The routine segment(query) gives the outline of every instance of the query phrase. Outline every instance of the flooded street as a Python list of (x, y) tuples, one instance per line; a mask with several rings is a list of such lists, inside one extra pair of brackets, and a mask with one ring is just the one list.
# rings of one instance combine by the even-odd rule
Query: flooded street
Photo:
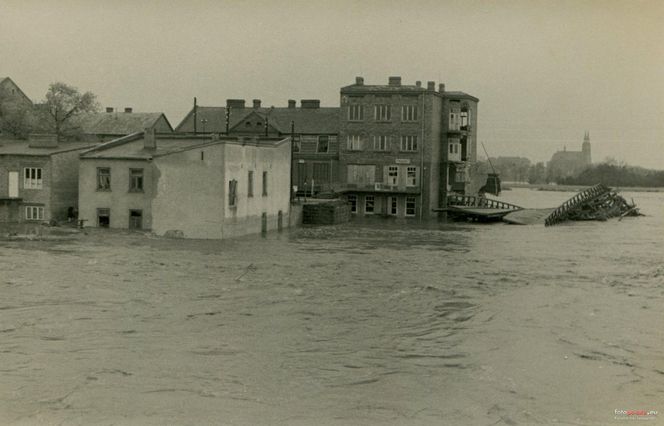
[[(649, 425), (664, 421), (664, 193), (628, 193), (647, 216), (602, 222), (580, 222), (553, 227), (469, 224), (419, 224), (372, 220), (222, 241), (171, 240), (114, 232), (93, 231), (72, 241), (2, 241), (0, 248), (0, 424), (128, 425), (520, 425), (543, 424), (588, 425), (622, 424), (625, 419), (615, 419), (615, 410), (658, 410)], [(500, 199), (529, 207), (554, 207), (574, 194), (517, 189), (505, 192)]]

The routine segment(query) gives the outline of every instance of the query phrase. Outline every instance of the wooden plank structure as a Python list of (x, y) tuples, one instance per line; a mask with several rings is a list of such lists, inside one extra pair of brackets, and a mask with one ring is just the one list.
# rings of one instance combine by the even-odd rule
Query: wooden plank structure
[(619, 196), (616, 192), (602, 184), (598, 184), (578, 193), (557, 208), (546, 217), (545, 222), (545, 226), (552, 226), (568, 220), (606, 220), (612, 217), (622, 217), (626, 215), (639, 215), (638, 210), (634, 204), (630, 205), (623, 197)]
[(504, 216), (511, 212), (522, 209), (522, 207), (505, 202), (484, 197), (464, 195), (450, 195), (447, 199), (447, 207), (439, 209), (434, 209), (434, 211), (442, 211), (451, 213), (455, 216), (473, 220), (484, 221), (500, 220)]

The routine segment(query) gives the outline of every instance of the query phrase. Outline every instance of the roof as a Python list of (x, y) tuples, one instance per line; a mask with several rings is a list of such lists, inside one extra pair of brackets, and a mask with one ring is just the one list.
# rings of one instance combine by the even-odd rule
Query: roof
[(10, 77), (0, 77), (0, 85), (1, 85), (6, 81), (10, 81), (18, 90), (21, 95), (31, 104), (33, 103), (32, 101), (23, 91)]
[(355, 84), (347, 86), (341, 88), (341, 94), (351, 94), (355, 93), (359, 94), (366, 93), (383, 93), (387, 94), (396, 93), (410, 93), (415, 94), (430, 93), (447, 98), (469, 99), (479, 103), (479, 99), (467, 93), (459, 91), (447, 91), (441, 92), (428, 90), (424, 87), (416, 85), (375, 85)]
[[(295, 133), (322, 134), (337, 134), (339, 130), (339, 118), (340, 108), (336, 107), (306, 108), (289, 108), (285, 107), (269, 108), (234, 108), (230, 108), (229, 129), (234, 127), (252, 113), (268, 118), (269, 124), (273, 126), (282, 134), (291, 134), (291, 121), (294, 121)], [(197, 119), (200, 124), (203, 119), (206, 125), (198, 124), (197, 131), (216, 133), (224, 133), (226, 129), (226, 107), (197, 106)], [(180, 132), (193, 132), (193, 108), (175, 129)]]
[(354, 84), (355, 85), (346, 86), (341, 88), (341, 93), (351, 93), (355, 92), (359, 93), (372, 92), (400, 92), (412, 92), (417, 94), (427, 92), (426, 88), (421, 86), (413, 85), (363, 85), (365, 84), (360, 85)]
[(446, 91), (442, 93), (445, 98), (452, 98), (469, 99), (479, 103), (479, 99), (471, 95), (461, 91)]
[(172, 127), (163, 113), (157, 112), (149, 113), (133, 112), (129, 113), (123, 112), (101, 112), (99, 113), (90, 113), (82, 114), (77, 117), (78, 125), (81, 129), (83, 133), (90, 134), (121, 135), (125, 135), (143, 131), (144, 129), (153, 127), (162, 116), (172, 131)]
[[(231, 138), (220, 138), (207, 135), (160, 134), (155, 135), (156, 141), (156, 149), (145, 149), (144, 132), (139, 132), (98, 145), (80, 154), (82, 159), (127, 159), (146, 160), (206, 146), (226, 143), (249, 144), (256, 143), (245, 137), (242, 141), (235, 137)], [(262, 146), (278, 146), (289, 138), (260, 138), (257, 143)]]
[(49, 156), (54, 154), (76, 150), (88, 149), (94, 146), (94, 144), (87, 142), (62, 142), (54, 147), (30, 147), (30, 141), (26, 140), (0, 139), (0, 155), (16, 155), (39, 156)]

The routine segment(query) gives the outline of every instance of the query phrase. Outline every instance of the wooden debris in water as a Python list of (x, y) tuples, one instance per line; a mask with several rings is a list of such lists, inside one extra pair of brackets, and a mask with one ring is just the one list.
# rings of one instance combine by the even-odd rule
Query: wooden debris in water
[(603, 221), (613, 217), (636, 216), (640, 215), (639, 211), (634, 203), (630, 204), (621, 196), (611, 189), (601, 184), (599, 184), (580, 192), (557, 208), (549, 215), (545, 218), (545, 226), (551, 226), (569, 220), (598, 220)]

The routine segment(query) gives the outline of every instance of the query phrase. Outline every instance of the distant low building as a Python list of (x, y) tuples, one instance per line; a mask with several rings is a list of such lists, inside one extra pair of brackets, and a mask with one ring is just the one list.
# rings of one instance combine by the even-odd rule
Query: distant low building
[(591, 157), (591, 149), (589, 132), (585, 132), (584, 138), (581, 151), (567, 151), (566, 148), (562, 151), (555, 152), (548, 164), (547, 169), (548, 179), (554, 181), (558, 179), (577, 175), (592, 164)]
[(333, 190), (341, 182), (338, 175), (339, 145), (338, 139), (339, 129), (339, 107), (321, 107), (318, 99), (302, 99), (298, 108), (295, 100), (288, 100), (288, 107), (263, 107), (260, 99), (254, 99), (251, 106), (245, 106), (245, 99), (228, 99), (225, 107), (195, 106), (175, 129), (176, 132), (191, 134), (219, 133), (230, 136), (294, 137), (293, 150), (293, 184), (300, 190), (306, 187), (311, 189), (312, 180), (316, 192)]
[(105, 142), (134, 133), (141, 132), (147, 129), (153, 129), (158, 133), (169, 133), (173, 132), (173, 128), (163, 112), (134, 112), (132, 108), (126, 108), (121, 112), (109, 107), (105, 112), (83, 114), (77, 117), (75, 125), (83, 139), (98, 142)]
[(0, 140), (0, 222), (18, 223), (31, 222), (64, 221), (74, 216), (74, 210), (78, 204), (78, 157), (80, 152), (91, 147), (89, 143), (74, 142), (58, 143), (55, 135), (31, 135), (31, 140)]
[(290, 142), (288, 138), (268, 138), (222, 137), (211, 135), (155, 134), (153, 130), (109, 141), (81, 154), (79, 188), (79, 218), (87, 220), (86, 226), (150, 230), (159, 235), (175, 234), (190, 238), (226, 238), (286, 227), (288, 223), (290, 203)]
[(34, 105), (30, 99), (11, 78), (7, 77), (0, 77), (0, 102), (12, 103), (13, 104), (26, 106), (31, 107)]
[(30, 131), (31, 123), (31, 113), (34, 107), (33, 103), (28, 97), (12, 79), (8, 77), (0, 77), (0, 138), (19, 138), (24, 139)]

